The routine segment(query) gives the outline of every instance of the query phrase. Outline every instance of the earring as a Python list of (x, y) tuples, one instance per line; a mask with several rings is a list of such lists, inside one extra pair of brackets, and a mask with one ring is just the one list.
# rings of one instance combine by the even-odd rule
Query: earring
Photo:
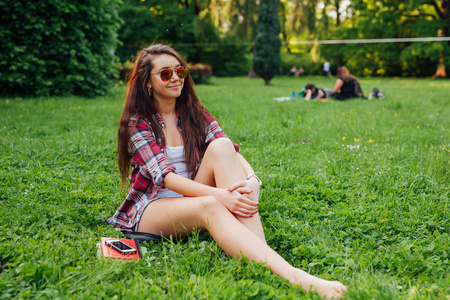
[(150, 88), (148, 88), (148, 94), (151, 98), (152, 94), (152, 89)]

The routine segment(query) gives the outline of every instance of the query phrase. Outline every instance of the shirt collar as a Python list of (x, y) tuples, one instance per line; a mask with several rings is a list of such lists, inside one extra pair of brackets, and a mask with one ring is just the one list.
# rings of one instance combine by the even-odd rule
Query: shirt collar
[[(162, 128), (165, 128), (165, 123), (163, 118), (159, 112), (157, 111), (155, 111), (155, 115), (157, 120), (160, 125), (161, 123)], [(181, 131), (181, 118), (180, 114), (178, 110), (176, 110), (177, 124), (178, 129)]]

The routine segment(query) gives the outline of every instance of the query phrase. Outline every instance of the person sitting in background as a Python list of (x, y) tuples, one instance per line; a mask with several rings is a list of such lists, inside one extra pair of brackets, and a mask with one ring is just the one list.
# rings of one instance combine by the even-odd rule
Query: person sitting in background
[(300, 67), (296, 73), (295, 75), (298, 77), (299, 76), (300, 76), (304, 75), (304, 71), (305, 72), (303, 67)]
[(298, 74), (297, 73), (298, 71), (296, 66), (295, 65), (290, 69), (289, 76), (293, 76)]
[(353, 75), (350, 72), (345, 66), (340, 66), (337, 71), (337, 75), (338, 79), (336, 81), (333, 91), (332, 97), (338, 100), (344, 100), (359, 97), (363, 97), (363, 95), (358, 79)]
[(318, 100), (321, 99), (325, 99), (331, 96), (333, 92), (333, 90), (332, 89), (324, 88), (316, 88), (315, 84), (308, 83), (305, 87), (304, 96), (305, 94), (305, 100), (308, 101), (312, 99)]

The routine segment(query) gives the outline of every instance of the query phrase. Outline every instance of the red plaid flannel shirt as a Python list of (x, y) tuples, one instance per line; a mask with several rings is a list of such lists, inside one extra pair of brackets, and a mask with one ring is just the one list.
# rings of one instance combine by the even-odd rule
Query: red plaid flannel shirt
[[(146, 205), (157, 196), (158, 189), (163, 188), (164, 179), (167, 174), (171, 172), (176, 171), (174, 166), (168, 162), (164, 154), (165, 147), (161, 141), (157, 140), (150, 123), (147, 118), (140, 118), (136, 125), (136, 117), (133, 117), (128, 124), (129, 136), (128, 150), (131, 156), (131, 160), (130, 187), (126, 198), (114, 215), (108, 222), (119, 229), (128, 231), (132, 230), (137, 221), (136, 217), (141, 215)], [(207, 133), (206, 136), (206, 145), (218, 138), (226, 137), (226, 136), (216, 120), (212, 116), (207, 114), (208, 124), (205, 129)], [(160, 114), (156, 112), (156, 117), (162, 128), (166, 127), (164, 121)], [(181, 134), (181, 122), (179, 113), (177, 111), (177, 129)], [(197, 168), (200, 166), (201, 158), (197, 152)], [(239, 146), (234, 144), (237, 152), (239, 152)]]

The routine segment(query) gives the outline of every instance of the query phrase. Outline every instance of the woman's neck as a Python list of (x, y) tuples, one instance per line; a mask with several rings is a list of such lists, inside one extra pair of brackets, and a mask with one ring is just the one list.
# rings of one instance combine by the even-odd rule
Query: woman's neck
[(177, 99), (172, 99), (174, 100), (164, 101), (165, 102), (156, 100), (157, 107), (156, 107), (158, 111), (163, 117), (168, 116), (175, 114), (176, 100)]

